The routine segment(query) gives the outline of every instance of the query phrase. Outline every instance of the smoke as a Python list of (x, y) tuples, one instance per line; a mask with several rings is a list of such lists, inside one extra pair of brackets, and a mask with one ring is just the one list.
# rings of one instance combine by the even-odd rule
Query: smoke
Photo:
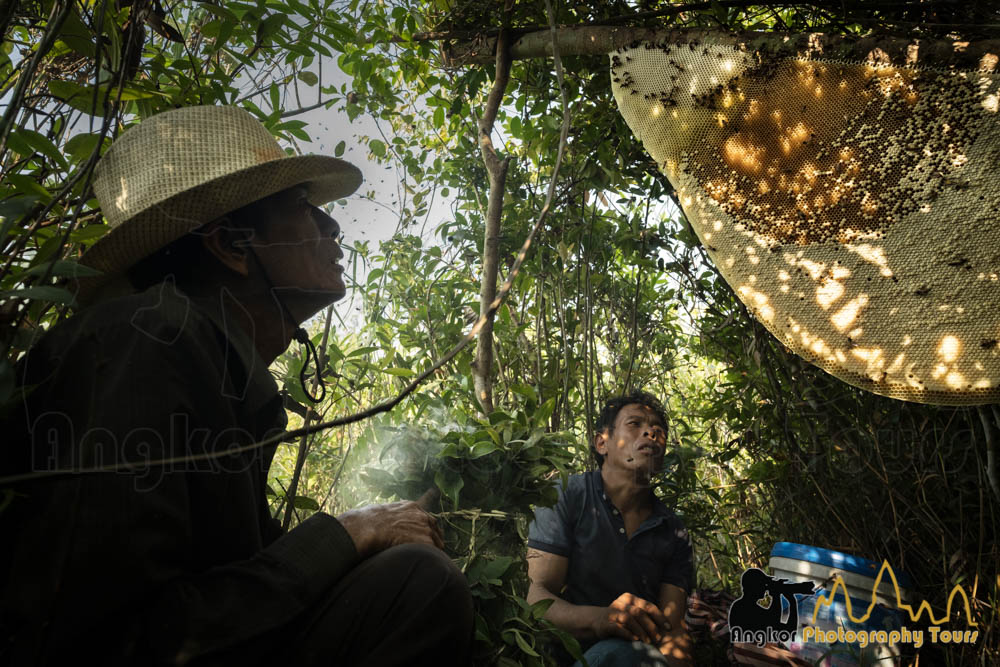
[(420, 422), (400, 425), (376, 424), (367, 435), (370, 439), (367, 458), (353, 462), (356, 472), (373, 496), (370, 502), (400, 499), (415, 500), (433, 487), (435, 474), (442, 465), (441, 453), (446, 445), (444, 438), (450, 432), (466, 430), (450, 412), (443, 408), (432, 408), (427, 411)]

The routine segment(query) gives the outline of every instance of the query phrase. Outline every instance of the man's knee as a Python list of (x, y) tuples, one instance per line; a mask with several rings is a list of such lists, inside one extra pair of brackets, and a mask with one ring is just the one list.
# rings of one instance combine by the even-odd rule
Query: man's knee
[(463, 573), (457, 568), (443, 551), (433, 546), (418, 544), (406, 544), (390, 548), (373, 557), (379, 559), (386, 572), (409, 572), (408, 584), (413, 600), (427, 605), (426, 612), (437, 612), (442, 620), (449, 619), (453, 620), (457, 632), (467, 632), (471, 636), (473, 609), (472, 600), (467, 581)]

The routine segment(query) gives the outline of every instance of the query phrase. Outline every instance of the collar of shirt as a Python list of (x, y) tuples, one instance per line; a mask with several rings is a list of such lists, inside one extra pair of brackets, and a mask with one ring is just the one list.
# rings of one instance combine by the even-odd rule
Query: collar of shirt
[[(618, 527), (619, 535), (625, 536), (624, 521), (618, 509), (604, 491), (603, 480), (600, 468), (587, 473), (588, 482), (591, 486), (595, 497), (599, 498), (614, 522)], [(628, 539), (633, 539), (643, 533), (656, 527), (669, 520), (671, 513), (661, 500), (650, 490), (653, 505), (651, 514)]]

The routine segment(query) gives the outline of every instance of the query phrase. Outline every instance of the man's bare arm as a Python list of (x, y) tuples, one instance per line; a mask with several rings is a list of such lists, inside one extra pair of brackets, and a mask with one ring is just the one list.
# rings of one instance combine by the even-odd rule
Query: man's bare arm
[(687, 602), (687, 594), (682, 588), (669, 584), (662, 584), (660, 591), (660, 603), (663, 613), (670, 625), (670, 629), (658, 644), (659, 649), (672, 667), (688, 667), (693, 664), (692, 657), (692, 644), (684, 622), (684, 618)]
[(603, 607), (571, 604), (559, 596), (565, 583), (568, 566), (568, 558), (530, 548), (527, 552), (529, 577), (531, 581), (526, 600), (531, 604), (547, 599), (554, 600), (544, 617), (553, 624), (580, 639), (619, 637), (629, 640), (641, 640), (658, 645), (667, 633), (666, 619), (657, 607), (652, 603), (627, 593), (615, 600), (610, 607)]

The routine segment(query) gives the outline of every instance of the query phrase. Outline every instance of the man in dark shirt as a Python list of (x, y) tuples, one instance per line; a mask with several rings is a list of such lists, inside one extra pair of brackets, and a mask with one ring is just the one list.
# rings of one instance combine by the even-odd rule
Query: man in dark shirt
[(528, 570), (531, 583), (527, 599), (531, 604), (546, 599), (554, 601), (544, 617), (581, 640), (590, 667), (637, 665), (690, 665), (691, 656), (690, 640), (682, 623), (693, 574), (690, 541), (683, 523), (652, 492), (651, 479), (662, 467), (666, 444), (666, 416), (660, 403), (649, 394), (639, 392), (610, 400), (599, 415), (593, 449), (601, 469), (570, 477), (553, 508), (538, 508), (528, 534)]
[(338, 224), (316, 206), (351, 193), (361, 182), (360, 171), (345, 162), (320, 156), (287, 157), (261, 124), (242, 109), (194, 106), (153, 116), (120, 137), (97, 166), (95, 190), (112, 230), (83, 256), (83, 263), (102, 270), (102, 276), (81, 282), (80, 300), (91, 305), (45, 334), (18, 366), (25, 400), (5, 421), (0, 476), (27, 478), (6, 487), (14, 497), (0, 515), (5, 543), (0, 555), (0, 665), (103, 664), (363, 665), (464, 664), (471, 641), (472, 607), (465, 579), (443, 552), (436, 521), (412, 501), (365, 507), (333, 517), (320, 511), (287, 533), (271, 517), (265, 497), (266, 475), (277, 445), (252, 446), (284, 431), (286, 414), (268, 366), (287, 346), (300, 323), (345, 294)]

